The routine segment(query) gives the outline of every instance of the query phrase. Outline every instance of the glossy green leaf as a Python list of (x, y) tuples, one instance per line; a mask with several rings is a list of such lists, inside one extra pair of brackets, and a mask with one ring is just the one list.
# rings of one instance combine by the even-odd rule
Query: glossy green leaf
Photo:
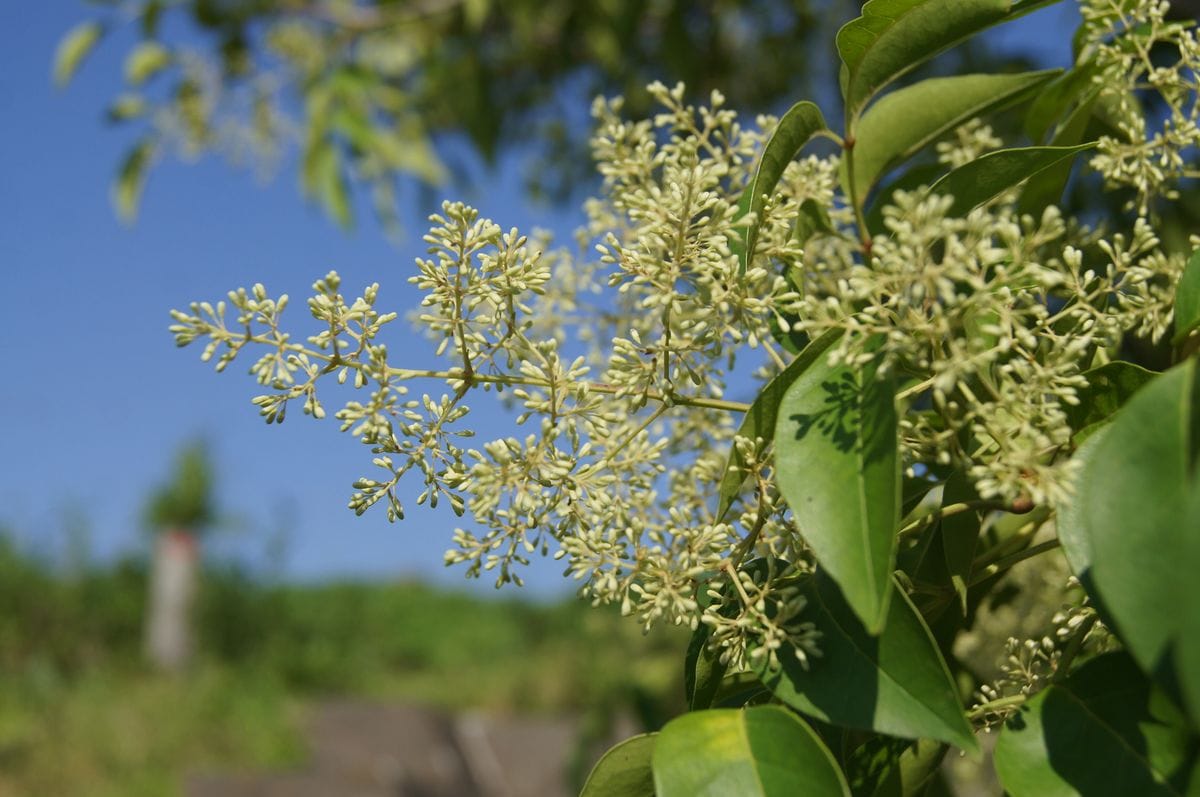
[(1194, 330), (1200, 327), (1200, 248), (1191, 255), (1176, 289), (1175, 300), (1175, 340), (1180, 341)]
[[(779, 408), (786, 391), (805, 370), (821, 362), (832, 346), (840, 337), (840, 331), (831, 330), (807, 346), (787, 367), (764, 386), (746, 413), (736, 435), (753, 440), (762, 438), (762, 451), (774, 441)], [(747, 465), (745, 458), (736, 446), (732, 446), (723, 477), (718, 490), (719, 496), (717, 516), (723, 519), (739, 492), (745, 477), (744, 471)]]
[(1111, 797), (1184, 795), (1197, 747), (1178, 708), (1150, 684), (1132, 660), (1123, 653), (1109, 653), (1088, 662), (1066, 679), (1039, 692), (1008, 722), (998, 738), (994, 764), (1007, 793), (1015, 797), (1051, 797), (1081, 795)]
[(154, 41), (143, 41), (130, 52), (125, 61), (124, 70), (127, 82), (135, 86), (142, 84), (164, 69), (171, 63), (172, 57), (169, 51), (160, 44)]
[(71, 29), (61, 40), (56, 51), (53, 68), (53, 79), (57, 85), (64, 86), (70, 81), (83, 61), (93, 51), (103, 32), (103, 27), (97, 22), (85, 22)]
[(1087, 386), (1077, 389), (1078, 404), (1065, 406), (1065, 411), (1070, 426), (1077, 433), (1109, 419), (1140, 389), (1155, 377), (1156, 373), (1129, 362), (1115, 361), (1086, 371), (1083, 376), (1087, 381)]
[(580, 797), (654, 797), (655, 793), (651, 760), (657, 734), (651, 733), (634, 736), (621, 742), (606, 752), (591, 771), (580, 793)]
[(1142, 667), (1168, 684), (1177, 683), (1194, 718), (1200, 718), (1200, 592), (1195, 587), (1195, 574), (1200, 571), (1200, 382), (1200, 367), (1195, 358), (1155, 378), (1131, 398), (1102, 433), (1077, 476), (1072, 508), (1059, 519), (1063, 540), (1076, 540), (1077, 559), (1090, 554), (1092, 588), (1113, 619), (1119, 636)]
[[(892, 92), (871, 107), (860, 120), (852, 153), (854, 169), (853, 190), (859, 202), (863, 201), (874, 184), (887, 172), (950, 130), (976, 116), (986, 114), (1004, 106), (1058, 74), (1058, 70), (996, 75), (975, 74), (925, 80)], [(849, 186), (848, 156), (843, 162), (843, 184)]]
[(860, 17), (844, 25), (836, 35), (836, 45), (843, 64), (843, 92), (848, 120), (855, 118), (872, 96), (892, 81), (930, 58), (1005, 18), (1011, 7), (1011, 0), (872, 0), (864, 5)]
[(932, 186), (933, 193), (953, 196), (954, 200), (948, 215), (963, 216), (1041, 171), (1073, 158), (1078, 153), (1094, 147), (1094, 142), (1068, 147), (1031, 147), (1000, 150), (988, 153), (952, 171)]
[(136, 218), (149, 167), (155, 151), (155, 147), (152, 139), (144, 138), (128, 151), (119, 169), (113, 189), (113, 200), (119, 216), (126, 221), (131, 221)]
[(800, 532), (823, 568), (839, 584), (855, 612), (873, 633), (881, 629), (887, 613), (899, 518), (901, 481), (898, 454), (898, 425), (893, 378), (878, 378), (874, 364), (858, 368), (830, 365), (826, 356), (822, 357), (798, 374), (786, 391), (778, 408), (775, 435), (776, 480), (793, 513)]
[(743, 274), (753, 255), (761, 225), (761, 216), (767, 201), (788, 165), (808, 142), (819, 132), (828, 129), (819, 108), (813, 102), (803, 101), (792, 106), (783, 116), (767, 142), (757, 164), (753, 175), (741, 198), (739, 205), (739, 215), (754, 213), (754, 220), (746, 230), (744, 243), (740, 242), (734, 247), (739, 251), (740, 270)]
[(806, 714), (838, 726), (874, 731), (900, 737), (937, 739), (970, 750), (978, 749), (970, 725), (965, 718), (952, 677), (925, 623), (901, 589), (890, 605), (886, 624), (880, 636), (872, 635), (849, 607), (842, 594), (829, 578), (819, 575), (809, 581), (804, 592), (808, 600), (802, 619), (813, 622), (822, 635), (818, 643), (823, 655), (809, 658), (806, 670), (787, 644), (778, 651), (781, 668), (770, 672), (763, 661), (758, 672), (763, 683), (780, 700)]
[(719, 709), (686, 714), (669, 722), (659, 734), (653, 750), (654, 787), (657, 797), (786, 797), (850, 797), (849, 788), (830, 751), (811, 728), (783, 708), (765, 706), (746, 709)]

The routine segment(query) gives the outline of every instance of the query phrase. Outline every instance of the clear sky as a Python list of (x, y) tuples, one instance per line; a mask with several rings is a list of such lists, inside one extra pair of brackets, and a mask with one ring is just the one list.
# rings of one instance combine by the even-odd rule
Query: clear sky
[[(220, 376), (198, 361), (199, 348), (176, 349), (167, 330), (169, 309), (260, 281), (272, 292), (305, 297), (313, 280), (334, 268), (342, 274), (345, 294), (378, 280), (382, 307), (407, 312), (418, 298), (405, 282), (424, 247), (419, 240), (423, 217), (436, 208), (411, 199), (401, 217), (410, 234), (401, 242), (389, 242), (364, 213), (356, 232), (344, 233), (304, 200), (287, 165), (267, 184), (212, 157), (192, 165), (166, 159), (151, 174), (138, 223), (130, 227), (116, 221), (108, 197), (111, 175), (131, 137), (103, 122), (103, 108), (116, 91), (129, 31), (105, 41), (65, 92), (50, 86), (50, 61), (61, 34), (87, 14), (85, 4), (63, 0), (11, 8), (0, 31), (0, 265), (5, 300), (0, 325), (0, 520), (27, 549), (55, 557), (65, 550), (72, 517), (85, 520), (92, 554), (99, 559), (146, 549), (139, 513), (149, 491), (169, 475), (172, 458), (181, 444), (199, 436), (209, 441), (218, 469), (220, 506), (233, 521), (213, 538), (209, 550), (262, 567), (273, 540), (283, 533), (282, 575), (291, 578), (416, 576), (458, 584), (462, 575), (440, 563), (456, 520), (448, 510), (431, 511), (407, 501), (409, 519), (391, 526), (380, 510), (356, 519), (345, 507), (354, 478), (371, 471), (369, 451), (328, 421), (315, 422), (295, 410), (284, 425), (266, 427), (248, 401), (258, 388), (237, 364)], [(471, 186), (445, 190), (446, 196), (471, 202), (504, 227), (549, 228), (564, 242), (583, 215), (576, 209), (533, 206), (523, 198), (517, 157), (490, 171), (477, 166)], [(997, 32), (1004, 46), (1032, 52), (1049, 65), (1066, 65), (1072, 8), (1068, 1)], [(551, 561), (532, 569), (529, 585), (541, 593), (568, 587)], [(508, 433), (500, 413), (475, 412), (474, 419), (484, 438)], [(409, 340), (391, 339), (394, 351), (427, 349), (416, 333)], [(292, 322), (305, 324), (303, 303), (293, 304)]]

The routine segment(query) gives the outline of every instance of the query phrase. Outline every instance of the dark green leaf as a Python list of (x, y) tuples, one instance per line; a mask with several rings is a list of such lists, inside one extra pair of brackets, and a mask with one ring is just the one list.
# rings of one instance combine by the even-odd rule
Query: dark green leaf
[(831, 724), (903, 737), (937, 739), (972, 751), (978, 748), (957, 696), (955, 685), (927, 627), (902, 590), (891, 603), (883, 633), (874, 637), (855, 616), (832, 580), (819, 574), (804, 589), (809, 601), (802, 616), (823, 634), (818, 643), (823, 655), (809, 658), (807, 671), (788, 645), (777, 651), (782, 669), (759, 672), (760, 678), (779, 700), (803, 712)]
[[(887, 172), (944, 134), (973, 117), (986, 114), (1004, 106), (1058, 74), (1058, 70), (998, 75), (975, 74), (925, 80), (890, 93), (869, 109), (859, 122), (854, 149), (843, 161), (843, 184), (851, 188), (860, 203), (864, 201), (872, 186)], [(851, 187), (848, 175), (849, 157), (853, 157), (854, 179)]]
[(1075, 549), (1071, 560), (1091, 560), (1091, 579), (1098, 598), (1112, 617), (1119, 635), (1141, 666), (1167, 684), (1177, 683), (1194, 718), (1200, 718), (1200, 592), (1195, 589), (1194, 577), (1200, 566), (1200, 373), (1196, 358), (1153, 379), (1131, 398), (1097, 439), (1076, 480), (1073, 504), (1059, 519), (1061, 539)]
[(1071, 428), (1078, 433), (1096, 424), (1106, 421), (1120, 409), (1134, 394), (1157, 375), (1153, 372), (1131, 363), (1120, 361), (1115, 361), (1089, 370), (1083, 374), (1088, 383), (1086, 387), (1077, 390), (1078, 404), (1064, 408)]
[[(752, 440), (763, 439), (763, 450), (773, 442), (780, 404), (786, 391), (805, 370), (822, 360), (840, 336), (840, 331), (832, 330), (811, 343), (781, 372), (772, 379), (760, 392), (745, 415), (736, 435)], [(734, 445), (730, 451), (728, 462), (718, 491), (719, 497), (717, 516), (723, 519), (740, 490), (745, 477), (746, 460)]]
[(1078, 65), (1046, 83), (1030, 103), (1025, 118), (1024, 129), (1028, 137), (1035, 142), (1043, 141), (1050, 132), (1055, 129), (1064, 112), (1072, 112), (1095, 87), (1094, 78), (1097, 72), (1094, 62), (1090, 61), (1085, 64)]
[(1200, 326), (1200, 248), (1191, 255), (1176, 289), (1175, 300), (1175, 333), (1176, 341), (1180, 341)]
[(882, 187), (872, 200), (866, 214), (866, 222), (869, 233), (878, 234), (885, 231), (884, 217), (884, 208), (895, 203), (894, 196), (897, 191), (911, 192), (934, 183), (945, 173), (945, 166), (939, 163), (920, 163), (910, 167), (894, 180)]
[[(1026, 182), (1018, 202), (1018, 212), (1040, 218), (1046, 206), (1059, 204), (1074, 164), (1074, 160), (1065, 160), (1034, 175)], [(1057, 129), (1049, 142), (1051, 146), (1075, 146), (1083, 141), (1096, 108), (1101, 87), (1093, 85), (1080, 100), (1079, 104), (1067, 116)]]
[(742, 274), (753, 256), (761, 224), (761, 216), (767, 201), (788, 165), (805, 145), (820, 131), (828, 129), (819, 108), (813, 103), (805, 101), (793, 105), (780, 120), (765, 146), (752, 177), (741, 198), (739, 205), (739, 216), (754, 213), (754, 220), (746, 230), (744, 243), (735, 244), (740, 260), (740, 270)]
[(654, 787), (657, 797), (723, 797), (728, 794), (743, 797), (850, 797), (849, 789), (831, 753), (811, 728), (784, 709), (772, 705), (745, 709), (719, 709), (686, 714), (669, 722), (658, 736), (653, 752)]
[(85, 22), (71, 29), (61, 40), (56, 51), (53, 69), (53, 77), (56, 84), (64, 87), (72, 78), (85, 58), (91, 53), (103, 33), (103, 27), (95, 22)]
[(832, 367), (823, 355), (796, 376), (779, 405), (775, 434), (776, 480), (793, 513), (800, 532), (824, 569), (840, 585), (854, 611), (874, 633), (880, 631), (887, 615), (900, 505), (900, 475), (894, 379), (878, 377), (874, 363), (859, 369), (840, 365)]
[(1077, 153), (1095, 147), (1094, 142), (1070, 147), (1032, 147), (1000, 150), (991, 152), (952, 171), (936, 183), (932, 189), (933, 193), (954, 196), (954, 201), (948, 215), (962, 216), (1032, 176), (1063, 161), (1072, 159)]
[(701, 624), (692, 635), (685, 657), (685, 695), (689, 710), (705, 709), (713, 705), (727, 668), (708, 649), (708, 643), (711, 632), (709, 625)]
[(717, 708), (736, 708), (750, 705), (753, 701), (757, 702), (761, 698), (770, 698), (770, 693), (753, 672), (740, 672), (726, 676), (722, 679), (716, 692), (713, 696), (710, 707)]
[(1111, 652), (1085, 664), (1062, 683), (1049, 686), (1033, 698), (1006, 725), (1000, 735), (995, 752), (995, 765), (1006, 792), (1014, 797), (1052, 797), (1072, 795), (1120, 796), (1184, 795), (1187, 778), (1195, 759), (1196, 741), (1190, 735), (1180, 711), (1158, 690), (1154, 689), (1127, 654)]
[(991, 25), (1003, 20), (1010, 10), (1011, 0), (871, 0), (862, 7), (862, 16), (844, 25), (836, 35), (836, 43), (843, 65), (843, 92), (848, 120), (855, 118), (872, 96), (892, 81), (923, 62)]
[(936, 773), (947, 749), (947, 745), (929, 740), (910, 741), (876, 734), (850, 753), (843, 765), (854, 797), (910, 797), (921, 794), (925, 786)]
[[(945, 564), (956, 594), (959, 598), (963, 616), (967, 616), (967, 589), (971, 579), (972, 568), (981, 526), (979, 515), (976, 511), (964, 511), (945, 517), (939, 522)], [(947, 482), (943, 491), (942, 507), (979, 500), (979, 496), (973, 485), (961, 471), (956, 471)]]
[(654, 797), (655, 793), (651, 759), (657, 734), (651, 733), (634, 736), (619, 743), (607, 751), (592, 770), (580, 793), (580, 797)]
[(816, 235), (836, 235), (837, 233), (827, 212), (825, 207), (810, 198), (803, 201), (800, 206), (793, 235), (794, 240), (803, 245)]

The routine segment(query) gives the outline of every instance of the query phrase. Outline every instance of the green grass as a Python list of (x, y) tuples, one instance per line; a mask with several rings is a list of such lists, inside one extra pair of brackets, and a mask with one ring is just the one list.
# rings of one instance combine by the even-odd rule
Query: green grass
[(617, 711), (631, 713), (650, 729), (683, 708), (680, 663), (688, 634), (680, 631), (643, 636), (635, 623), (573, 601), (546, 605), (509, 600), (489, 600), (415, 583), (338, 583), (302, 586), (261, 584), (235, 568), (211, 566), (205, 574), (195, 619), (202, 653), (192, 670), (175, 678), (148, 672), (140, 658), (141, 619), (147, 582), (144, 568), (133, 561), (67, 576), (12, 549), (0, 535), (0, 797), (31, 795), (153, 797), (176, 794), (186, 771), (292, 767), (304, 762), (303, 717), (312, 703), (333, 695), (411, 701), (453, 709), (582, 714), (589, 732), (600, 733)]
[(19, 688), (0, 691), (0, 795), (95, 795), (101, 797), (177, 794), (185, 771), (199, 768), (286, 767), (302, 763), (306, 751), (300, 732), (301, 703), (270, 676), (206, 665), (185, 679), (140, 674), (92, 670), (62, 683), (35, 673), (28, 674)]

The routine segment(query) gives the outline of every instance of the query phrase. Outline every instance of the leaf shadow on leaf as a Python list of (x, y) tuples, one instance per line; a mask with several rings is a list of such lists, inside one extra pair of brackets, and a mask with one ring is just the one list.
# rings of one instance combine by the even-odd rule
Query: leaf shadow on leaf
[[(1073, 674), (1066, 685), (1048, 689), (1040, 708), (1041, 735), (1052, 771), (1081, 793), (1160, 794), (1182, 794), (1197, 756), (1197, 738), (1167, 740), (1177, 733), (1178, 709), (1170, 705), (1142, 674), (1133, 660), (1124, 653), (1111, 653), (1094, 660)], [(1119, 785), (1106, 780), (1113, 772), (1097, 765), (1095, 754), (1115, 742), (1122, 755), (1133, 759), (1120, 767), (1121, 777)], [(1028, 706), (1005, 722), (1008, 730), (1019, 732), (1027, 729)], [(1167, 750), (1182, 742), (1184, 746), (1163, 757)]]
[(802, 440), (815, 429), (817, 433), (829, 438), (837, 449), (844, 452), (852, 451), (858, 439), (855, 430), (859, 424), (859, 403), (860, 387), (850, 372), (844, 372), (835, 380), (826, 380), (820, 384), (826, 395), (823, 402), (825, 408), (815, 413), (795, 413), (788, 418), (796, 423), (795, 440)]

